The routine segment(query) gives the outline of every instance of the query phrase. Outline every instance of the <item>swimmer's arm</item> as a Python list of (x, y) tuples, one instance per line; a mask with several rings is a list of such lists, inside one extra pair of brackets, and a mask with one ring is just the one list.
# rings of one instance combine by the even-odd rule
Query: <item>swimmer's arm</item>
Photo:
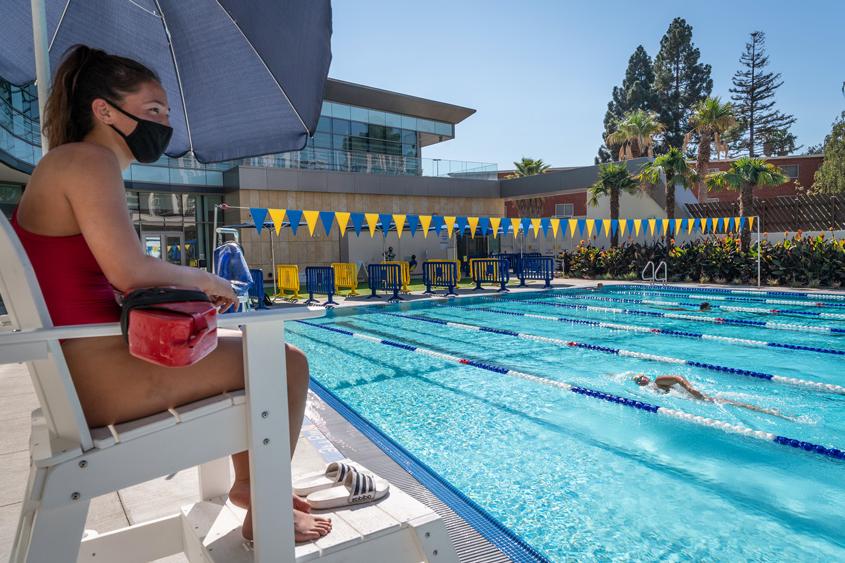
[(794, 420), (790, 417), (784, 415), (775, 409), (766, 408), (728, 399), (720, 399), (718, 398), (713, 400), (718, 403), (727, 404), (770, 415), (775, 416), (789, 420)]
[(694, 399), (705, 401), (710, 399), (708, 397), (693, 387), (684, 377), (676, 375), (670, 376), (663, 376), (655, 378), (655, 384), (660, 387), (667, 389), (671, 388), (674, 384), (678, 384), (690, 394)]

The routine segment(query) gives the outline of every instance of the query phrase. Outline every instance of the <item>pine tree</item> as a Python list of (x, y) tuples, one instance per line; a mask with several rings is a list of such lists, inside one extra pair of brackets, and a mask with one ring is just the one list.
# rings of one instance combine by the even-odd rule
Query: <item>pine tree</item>
[(664, 151), (670, 147), (682, 147), (684, 143), (684, 136), (690, 128), (688, 122), (695, 104), (709, 96), (712, 90), (711, 66), (699, 62), (700, 52), (692, 42), (692, 27), (682, 18), (674, 18), (661, 41), (660, 49), (654, 61), (654, 86), (660, 123), (666, 126), (662, 148)]
[[(652, 66), (652, 61), (643, 46), (639, 45), (629, 59), (624, 79), (621, 86), (615, 86), (604, 119), (604, 130), (603, 139), (615, 131), (615, 124), (627, 113), (634, 110), (642, 110), (651, 111), (656, 109), (656, 101), (653, 89), (654, 76)], [(611, 161), (619, 150), (619, 146), (608, 147), (602, 144), (595, 163)]]
[(732, 136), (731, 148), (736, 153), (746, 153), (751, 157), (768, 153), (777, 154), (785, 151), (790, 152), (795, 151), (795, 136), (790, 133), (789, 128), (796, 120), (794, 116), (782, 113), (774, 108), (775, 104), (774, 98), (776, 90), (783, 84), (780, 73), (764, 72), (769, 63), (765, 47), (765, 32), (755, 31), (750, 34), (751, 39), (740, 58), (740, 62), (744, 69), (738, 70), (733, 77), (733, 86), (730, 90), (738, 122), (738, 126)]

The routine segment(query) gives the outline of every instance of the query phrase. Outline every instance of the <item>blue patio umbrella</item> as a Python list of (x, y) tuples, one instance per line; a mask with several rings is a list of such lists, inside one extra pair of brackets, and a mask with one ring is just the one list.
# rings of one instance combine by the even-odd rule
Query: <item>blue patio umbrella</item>
[(39, 103), (45, 102), (50, 74), (70, 47), (79, 43), (138, 60), (158, 73), (169, 98), (174, 133), (166, 154), (175, 158), (192, 151), (199, 162), (215, 162), (302, 149), (315, 129), (320, 113), (323, 91), (331, 59), (331, 0), (3, 0), (0, 40), (0, 76), (17, 85), (29, 84), (38, 77)]

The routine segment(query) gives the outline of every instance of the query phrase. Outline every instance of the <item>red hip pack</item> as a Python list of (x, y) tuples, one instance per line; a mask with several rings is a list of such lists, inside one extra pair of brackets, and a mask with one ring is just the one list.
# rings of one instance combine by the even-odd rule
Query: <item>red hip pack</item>
[(167, 367), (183, 367), (195, 364), (217, 347), (217, 328), (216, 319), (217, 311), (205, 293), (196, 289), (161, 287), (132, 290), (122, 298), (121, 330), (128, 342), (130, 353), (137, 358)]

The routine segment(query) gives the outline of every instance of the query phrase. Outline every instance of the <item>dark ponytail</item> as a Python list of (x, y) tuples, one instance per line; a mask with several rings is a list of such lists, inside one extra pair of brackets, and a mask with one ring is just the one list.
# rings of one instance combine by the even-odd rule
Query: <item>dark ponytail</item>
[(43, 117), (43, 131), (51, 150), (65, 143), (81, 141), (93, 128), (92, 103), (97, 97), (121, 101), (125, 94), (136, 92), (144, 82), (159, 81), (157, 75), (147, 67), (131, 59), (109, 54), (99, 49), (93, 49), (83, 45), (77, 45), (69, 49), (55, 74)]

